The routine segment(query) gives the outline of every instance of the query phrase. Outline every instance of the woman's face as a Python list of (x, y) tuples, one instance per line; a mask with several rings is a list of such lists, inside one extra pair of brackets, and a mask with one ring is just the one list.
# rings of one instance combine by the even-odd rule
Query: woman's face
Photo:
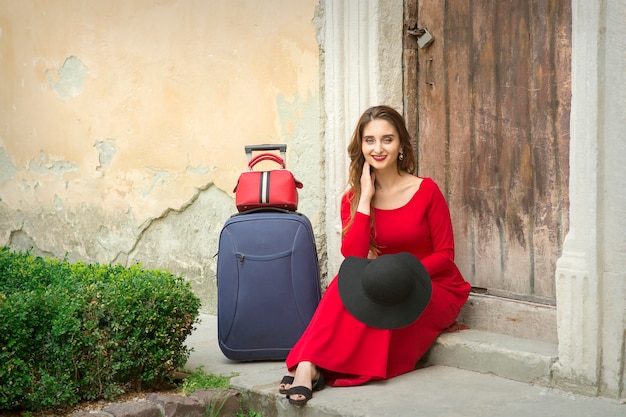
[(382, 119), (374, 119), (364, 127), (362, 137), (362, 151), (366, 161), (377, 171), (381, 171), (389, 169), (397, 170), (398, 156), (401, 150), (399, 135), (395, 127), (387, 121)]

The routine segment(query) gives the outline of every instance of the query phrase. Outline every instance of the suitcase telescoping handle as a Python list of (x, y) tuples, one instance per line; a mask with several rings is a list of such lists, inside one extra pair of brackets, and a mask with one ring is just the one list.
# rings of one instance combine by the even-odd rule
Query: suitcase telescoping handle
[(284, 165), (286, 166), (286, 152), (287, 144), (261, 144), (259, 145), (245, 145), (245, 151), (246, 155), (248, 164), (249, 164), (252, 158), (252, 152), (259, 151), (272, 151), (279, 150)]

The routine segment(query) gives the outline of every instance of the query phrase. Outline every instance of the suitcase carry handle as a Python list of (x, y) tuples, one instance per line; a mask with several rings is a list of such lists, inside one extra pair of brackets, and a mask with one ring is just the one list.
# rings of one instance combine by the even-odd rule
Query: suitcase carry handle
[(252, 171), (254, 166), (258, 163), (264, 161), (268, 160), (278, 163), (284, 170), (286, 167), (285, 162), (282, 158), (275, 154), (267, 153), (257, 155), (248, 162), (248, 167), (249, 171)]
[(278, 150), (281, 155), (283, 163), (283, 169), (286, 164), (286, 152), (287, 144), (260, 144), (258, 145), (247, 145), (244, 147), (247, 158), (249, 164), (252, 158), (252, 152), (259, 151), (274, 151)]
[(249, 145), (245, 146), (245, 150), (246, 154), (250, 153), (254, 151), (266, 151), (279, 150), (281, 153), (286, 151), (287, 144), (262, 144), (260, 145)]

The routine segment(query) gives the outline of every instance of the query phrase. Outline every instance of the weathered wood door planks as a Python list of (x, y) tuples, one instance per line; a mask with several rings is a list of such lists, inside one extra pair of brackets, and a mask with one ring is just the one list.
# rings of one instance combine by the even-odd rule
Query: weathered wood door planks
[(568, 198), (569, 118), (571, 87), (571, 2), (567, 0), (535, 0), (527, 2), (512, 0), (483, 0), (476, 2), (457, 0), (405, 0), (405, 29), (427, 28), (436, 39), (430, 46), (419, 50), (410, 35), (405, 36), (405, 115), (418, 151), (418, 174), (434, 178), (439, 184), (450, 205), (456, 239), (456, 259), (466, 278), (475, 286), (496, 295), (551, 304), (555, 302), (554, 273), (568, 223)]

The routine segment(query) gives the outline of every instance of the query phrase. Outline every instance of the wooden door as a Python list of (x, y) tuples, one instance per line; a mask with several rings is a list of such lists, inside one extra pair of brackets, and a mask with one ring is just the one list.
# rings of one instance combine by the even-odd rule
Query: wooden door
[[(571, 86), (571, 0), (565, 0), (446, 0), (405, 0), (405, 116), (416, 141), (419, 175), (433, 178), (440, 186), (450, 205), (456, 244), (456, 260), (465, 277), (479, 291), (496, 295), (551, 304), (555, 303), (555, 264), (562, 251), (563, 240), (568, 227), (569, 125)], [(435, 41), (423, 49), (417, 48), (416, 37), (407, 32), (426, 27)]]

